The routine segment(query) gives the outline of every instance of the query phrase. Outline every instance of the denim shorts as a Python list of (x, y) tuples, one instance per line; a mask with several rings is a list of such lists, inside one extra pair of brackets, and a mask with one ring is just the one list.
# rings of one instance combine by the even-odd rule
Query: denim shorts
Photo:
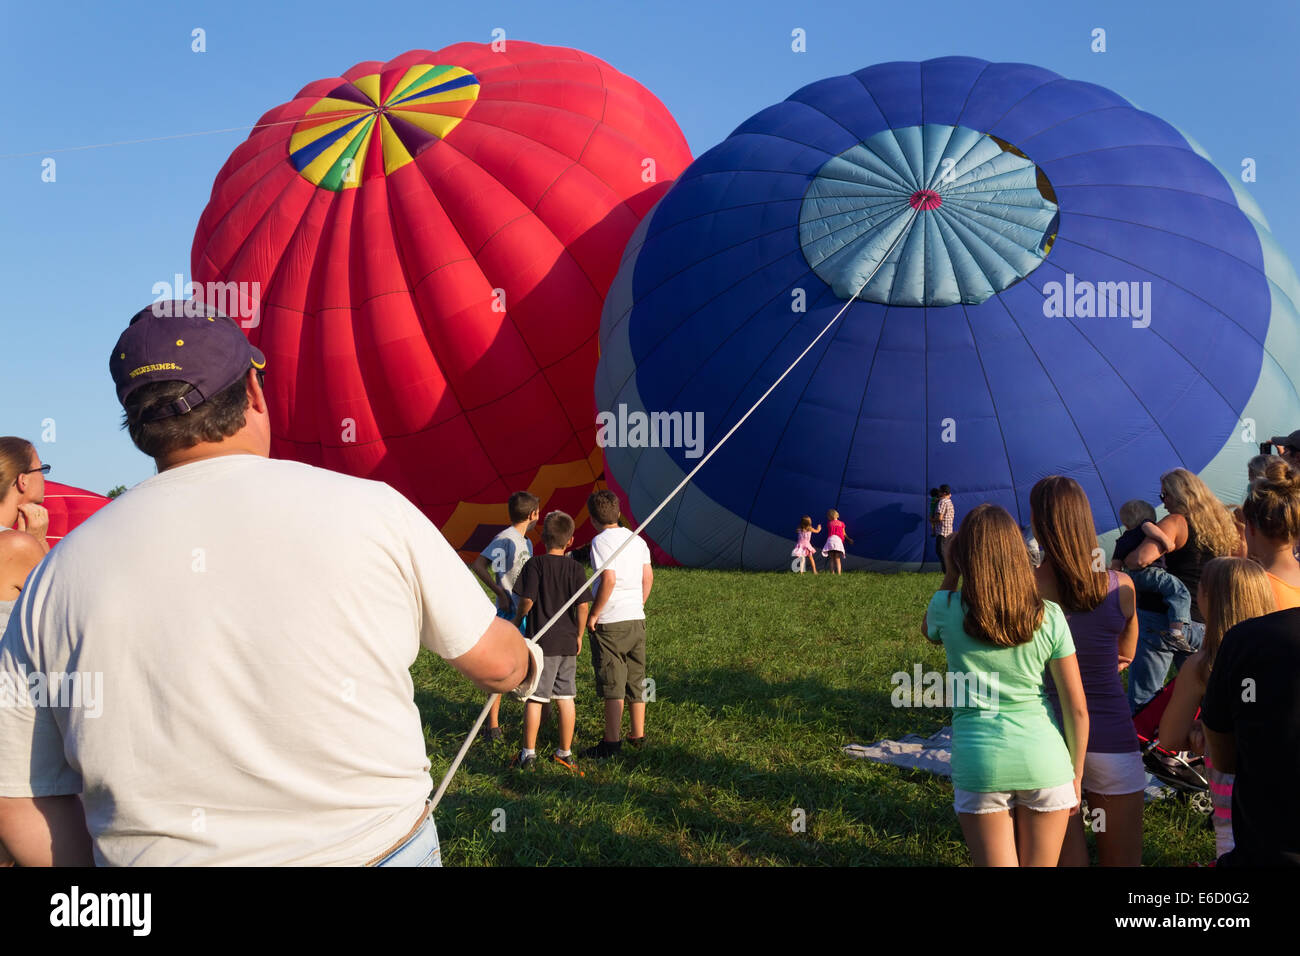
[(954, 808), (957, 813), (986, 814), (1009, 810), (1016, 806), (1023, 806), (1039, 812), (1050, 812), (1073, 808), (1077, 803), (1074, 791), (1073, 781), (1058, 786), (1038, 789), (988, 792), (973, 792), (954, 788)]
[(372, 865), (379, 867), (441, 867), (440, 848), (436, 828), (430, 810), (420, 828), (400, 845)]

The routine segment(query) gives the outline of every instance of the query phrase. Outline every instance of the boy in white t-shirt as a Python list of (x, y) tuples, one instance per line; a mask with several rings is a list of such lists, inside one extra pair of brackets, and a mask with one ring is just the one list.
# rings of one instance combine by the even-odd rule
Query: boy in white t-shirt
[[(631, 729), (627, 742), (637, 749), (645, 744), (645, 716), (647, 693), (644, 606), (654, 582), (648, 546), (628, 529), (619, 526), (620, 509), (617, 497), (607, 489), (590, 494), (587, 507), (594, 526), (601, 530), (591, 542), (592, 590), (594, 600), (587, 623), (594, 636), (593, 651), (597, 689), (604, 701), (604, 733), (601, 743), (582, 752), (581, 757), (599, 760), (622, 752), (621, 729), (625, 700), (629, 706)], [(617, 557), (612, 556), (628, 539), (633, 538)]]
[[(532, 556), (532, 546), (526, 535), (536, 524), (540, 516), (540, 499), (525, 491), (512, 493), (507, 505), (511, 525), (497, 534), (473, 564), (474, 573), (496, 594), (497, 617), (514, 620), (519, 600), (513, 590), (525, 564)], [(497, 697), (493, 702), (484, 732), (488, 740), (502, 740), (503, 734), (499, 726), (499, 714), (501, 698)], [(521, 634), (525, 627), (520, 624)]]

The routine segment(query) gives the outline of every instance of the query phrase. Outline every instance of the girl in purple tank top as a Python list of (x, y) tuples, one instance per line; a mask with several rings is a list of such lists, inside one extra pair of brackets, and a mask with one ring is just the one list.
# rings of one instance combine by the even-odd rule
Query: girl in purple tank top
[[(1084, 826), (1095, 831), (1099, 863), (1108, 866), (1141, 866), (1143, 793), (1147, 779), (1120, 671), (1135, 654), (1138, 641), (1135, 588), (1127, 574), (1106, 570), (1104, 552), (1099, 548), (1088, 499), (1077, 481), (1061, 476), (1051, 476), (1038, 482), (1031, 491), (1032, 525), (1044, 557), (1035, 574), (1041, 596), (1061, 605), (1071, 630), (1087, 702), (1090, 730), (1082, 784), (1089, 811), (1072, 819), (1065, 838), (1059, 865), (1086, 866), (1090, 862)], [(1060, 724), (1061, 710), (1055, 686), (1047, 674), (1046, 689)]]

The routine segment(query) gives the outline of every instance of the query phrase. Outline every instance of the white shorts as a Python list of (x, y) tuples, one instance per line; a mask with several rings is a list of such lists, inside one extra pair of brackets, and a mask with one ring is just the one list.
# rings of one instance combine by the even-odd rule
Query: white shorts
[(1055, 787), (1025, 790), (982, 792), (975, 792), (954, 788), (954, 807), (957, 813), (985, 814), (1011, 810), (1014, 806), (1023, 806), (1039, 812), (1050, 812), (1074, 808), (1077, 804), (1072, 781)]
[(1125, 753), (1098, 753), (1089, 751), (1086, 755), (1082, 786), (1083, 790), (1100, 795), (1123, 795), (1143, 791), (1147, 784), (1147, 775), (1140, 752), (1136, 751)]

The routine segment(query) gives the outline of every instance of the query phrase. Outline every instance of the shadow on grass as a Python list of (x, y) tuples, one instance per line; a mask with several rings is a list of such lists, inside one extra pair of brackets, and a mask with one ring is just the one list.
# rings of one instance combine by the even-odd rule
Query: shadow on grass
[[(871, 724), (898, 718), (886, 695), (831, 688), (810, 677), (770, 683), (745, 670), (719, 668), (673, 677), (670, 694), (649, 707), (650, 747), (607, 762), (581, 761), (584, 778), (545, 763), (551, 731), (545, 727), (537, 749), (543, 765), (528, 774), (506, 768), (515, 742), (495, 744), (477, 739), (437, 816), (448, 863), (515, 865), (568, 864), (602, 865), (775, 864), (918, 866), (950, 862), (961, 837), (950, 809), (951, 791), (939, 777), (857, 762), (838, 752), (864, 706), (877, 713)], [(422, 718), (433, 729), (434, 780), (440, 779), (482, 703), (417, 693)], [(697, 724), (702, 710), (749, 731), (732, 746)], [(598, 730), (595, 700), (579, 700), (580, 738)], [(518, 704), (506, 702), (502, 720), (508, 738), (517, 734)], [(802, 724), (800, 741), (781, 742), (782, 724)], [(825, 748), (807, 756), (807, 733), (827, 735)], [(716, 752), (729, 746), (749, 757)], [(949, 847), (942, 859), (930, 848)]]
[(788, 720), (797, 713), (788, 702), (801, 701), (815, 718), (811, 723), (836, 736), (827, 742), (828, 748), (837, 748), (849, 743), (869, 743), (886, 738), (896, 738), (913, 733), (928, 735), (951, 723), (951, 711), (947, 708), (895, 707), (889, 688), (834, 688), (813, 677), (803, 677), (777, 682), (767, 681), (751, 670), (732, 668), (712, 668), (674, 676), (657, 687), (665, 705), (686, 700), (720, 713), (739, 713), (757, 720)]
[(448, 863), (625, 865), (863, 865), (926, 866), (943, 862), (914, 842), (924, 834), (926, 842), (959, 840), (955, 822), (902, 787), (873, 788), (867, 780), (849, 782), (826, 773), (791, 766), (769, 771), (757, 770), (749, 763), (716, 756), (702, 757), (681, 746), (667, 744), (605, 763), (583, 762), (585, 778), (543, 769), (528, 773), (498, 769), (466, 767), (476, 775), (450, 791), (437, 816)]

